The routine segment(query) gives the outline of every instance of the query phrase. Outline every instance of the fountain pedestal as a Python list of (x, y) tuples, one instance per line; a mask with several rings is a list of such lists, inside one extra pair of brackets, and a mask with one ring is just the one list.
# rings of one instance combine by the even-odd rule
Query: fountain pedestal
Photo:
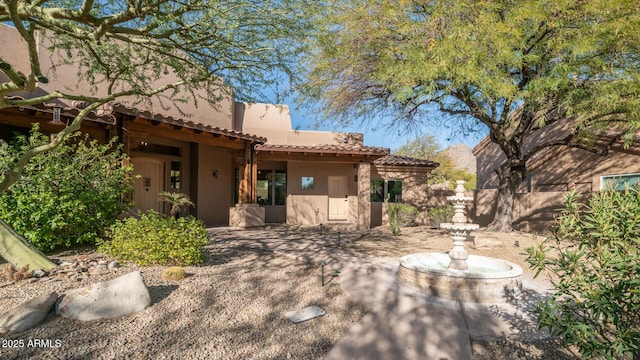
[(442, 223), (441, 228), (449, 230), (450, 235), (453, 241), (453, 248), (449, 253), (450, 261), (448, 267), (449, 270), (468, 270), (469, 267), (467, 261), (469, 255), (465, 249), (464, 244), (471, 231), (479, 229), (479, 225), (475, 224), (468, 224)]
[(458, 179), (454, 197), (449, 195), (446, 199), (453, 203), (455, 211), (454, 215), (452, 219), (453, 223), (441, 223), (440, 228), (449, 230), (450, 235), (453, 241), (453, 247), (449, 254), (451, 259), (448, 268), (451, 270), (468, 270), (468, 263), (467, 265), (468, 254), (464, 247), (464, 243), (471, 231), (479, 229), (479, 225), (469, 223), (465, 214), (465, 203), (473, 200), (473, 197), (468, 197), (464, 195), (464, 181)]
[(464, 242), (472, 231), (478, 229), (480, 225), (468, 223), (464, 213), (465, 203), (473, 200), (473, 198), (464, 196), (464, 181), (457, 181), (456, 194), (446, 198), (454, 204), (455, 212), (452, 223), (444, 223), (439, 226), (448, 230), (453, 241), (453, 247), (449, 253), (420, 253), (407, 255), (400, 258), (400, 265), (398, 275), (400, 281), (413, 286), (424, 292), (435, 296), (469, 302), (488, 302), (493, 303), (506, 301), (509, 296), (520, 292), (522, 285), (521, 280), (522, 268), (513, 263), (499, 259), (468, 254), (464, 246)]

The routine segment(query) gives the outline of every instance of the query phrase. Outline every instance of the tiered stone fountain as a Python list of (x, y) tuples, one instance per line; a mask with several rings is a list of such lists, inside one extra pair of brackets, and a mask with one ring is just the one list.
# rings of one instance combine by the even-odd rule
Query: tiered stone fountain
[(465, 249), (464, 243), (471, 232), (478, 229), (480, 225), (468, 223), (465, 213), (465, 203), (474, 199), (464, 195), (464, 181), (457, 181), (455, 195), (446, 198), (454, 204), (455, 212), (452, 223), (444, 223), (439, 226), (448, 230), (453, 241), (453, 249), (448, 253), (420, 253), (412, 254), (401, 257), (398, 275), (401, 282), (409, 284), (425, 292), (435, 296), (470, 302), (505, 302), (512, 295), (520, 292), (522, 285), (522, 268), (514, 263), (499, 259), (474, 255), (469, 255)]

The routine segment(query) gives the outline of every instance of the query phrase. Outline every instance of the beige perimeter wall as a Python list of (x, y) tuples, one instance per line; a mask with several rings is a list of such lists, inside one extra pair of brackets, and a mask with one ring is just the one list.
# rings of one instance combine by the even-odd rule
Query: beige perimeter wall
[[(556, 192), (518, 193), (515, 198), (513, 220), (513, 229), (520, 231), (532, 233), (546, 234), (550, 233), (549, 228), (553, 224), (555, 216), (559, 214), (564, 205), (565, 196), (570, 192), (564, 191)], [(487, 226), (492, 220), (495, 213), (495, 207), (497, 195), (497, 190), (481, 190), (476, 192), (475, 197), (476, 208), (474, 222), (483, 227)], [(588, 199), (590, 192), (581, 194), (583, 199)]]

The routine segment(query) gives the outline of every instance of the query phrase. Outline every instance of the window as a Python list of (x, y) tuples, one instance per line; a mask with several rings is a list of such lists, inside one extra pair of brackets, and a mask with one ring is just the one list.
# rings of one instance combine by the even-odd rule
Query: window
[(257, 191), (257, 201), (259, 205), (285, 205), (286, 197), (286, 172), (283, 170), (258, 170), (256, 189)]
[(623, 190), (627, 187), (638, 187), (640, 183), (640, 173), (636, 173), (634, 174), (606, 175), (601, 177), (601, 190)]
[(372, 180), (371, 183), (371, 190), (370, 201), (373, 203), (379, 202), (383, 202), (384, 200), (384, 180)]
[(170, 166), (170, 188), (173, 190), (177, 190), (181, 189), (181, 162), (179, 161), (171, 161)]
[(314, 177), (305, 177), (303, 176), (301, 180), (301, 186), (303, 190), (307, 190), (314, 189)]
[(370, 202), (383, 202), (388, 197), (389, 202), (396, 203), (402, 202), (402, 180), (372, 180), (371, 183)]

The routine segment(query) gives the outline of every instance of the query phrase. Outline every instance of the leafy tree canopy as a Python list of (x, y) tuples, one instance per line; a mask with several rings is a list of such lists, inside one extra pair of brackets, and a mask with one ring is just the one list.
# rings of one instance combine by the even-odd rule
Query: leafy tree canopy
[[(205, 1), (122, 0), (118, 1), (0, 1), (0, 21), (15, 27), (24, 46), (14, 43), (16, 51), (24, 48), (27, 54), (0, 53), (0, 109), (50, 102), (59, 98), (86, 104), (73, 123), (58, 134), (51, 142), (26, 153), (0, 185), (1, 192), (18, 179), (26, 159), (54, 147), (70, 133), (79, 129), (80, 123), (86, 116), (104, 104), (120, 99), (134, 99), (134, 104), (149, 102), (152, 95), (164, 100), (163, 106), (178, 106), (187, 101), (197, 105), (198, 101), (205, 101), (214, 106), (225, 96), (232, 94), (239, 100), (252, 100), (251, 96), (289, 75), (292, 82), (297, 76), (290, 70), (297, 59), (301, 48), (299, 39), (310, 27), (309, 16), (314, 10), (314, 2), (285, 0), (256, 2), (243, 0)], [(80, 83), (87, 85), (89, 91), (56, 87), (56, 69), (70, 70), (70, 65)]]
[(393, 151), (394, 154), (421, 159), (427, 159), (440, 163), (436, 169), (429, 173), (428, 183), (431, 185), (441, 185), (446, 184), (448, 189), (453, 190), (455, 187), (455, 180), (465, 180), (465, 189), (470, 190), (475, 190), (476, 186), (476, 175), (465, 170), (456, 168), (456, 165), (449, 154), (443, 151), (434, 136), (426, 134), (416, 138), (410, 141)]
[[(291, 69), (298, 59), (304, 38), (311, 28), (317, 4), (310, 0), (116, 0), (110, 1), (76, 0), (29, 1), (3, 0), (0, 4), (0, 45), (0, 110), (11, 107), (56, 103), (76, 106), (79, 112), (68, 126), (52, 137), (50, 142), (27, 149), (1, 177), (0, 194), (19, 180), (30, 159), (60, 145), (70, 134), (78, 129), (86, 116), (106, 110), (103, 105), (123, 100), (138, 108), (148, 107), (153, 96), (160, 101), (163, 108), (172, 107), (180, 109), (180, 103), (189, 102), (193, 105), (205, 101), (214, 106), (229, 98), (246, 101), (284, 78), (295, 83), (297, 76)], [(56, 266), (0, 219), (0, 255), (16, 265), (47, 269)], [(60, 85), (55, 81), (64, 71), (72, 71), (80, 86), (76, 89)]]
[[(426, 121), (438, 126), (446, 124), (459, 127), (463, 132), (475, 129), (480, 123), (488, 128), (490, 140), (501, 148), (507, 159), (497, 170), (500, 182), (497, 217), (502, 218), (499, 230), (510, 230), (514, 192), (527, 175), (526, 162), (538, 153), (552, 146), (567, 145), (594, 151), (592, 131), (606, 125), (607, 130), (617, 130), (613, 139), (631, 142), (640, 125), (640, 62), (638, 51), (640, 44), (640, 3), (632, 0), (583, 1), (563, 0), (414, 1), (368, 0), (358, 2), (335, 0), (321, 25), (325, 28), (314, 41), (315, 50), (309, 60), (309, 79), (304, 91), (307, 96), (322, 102), (330, 117), (363, 119), (380, 118), (379, 114), (392, 114), (400, 126)], [(529, 149), (523, 148), (526, 138), (539, 129), (567, 119), (571, 120), (568, 136), (546, 140)]]

